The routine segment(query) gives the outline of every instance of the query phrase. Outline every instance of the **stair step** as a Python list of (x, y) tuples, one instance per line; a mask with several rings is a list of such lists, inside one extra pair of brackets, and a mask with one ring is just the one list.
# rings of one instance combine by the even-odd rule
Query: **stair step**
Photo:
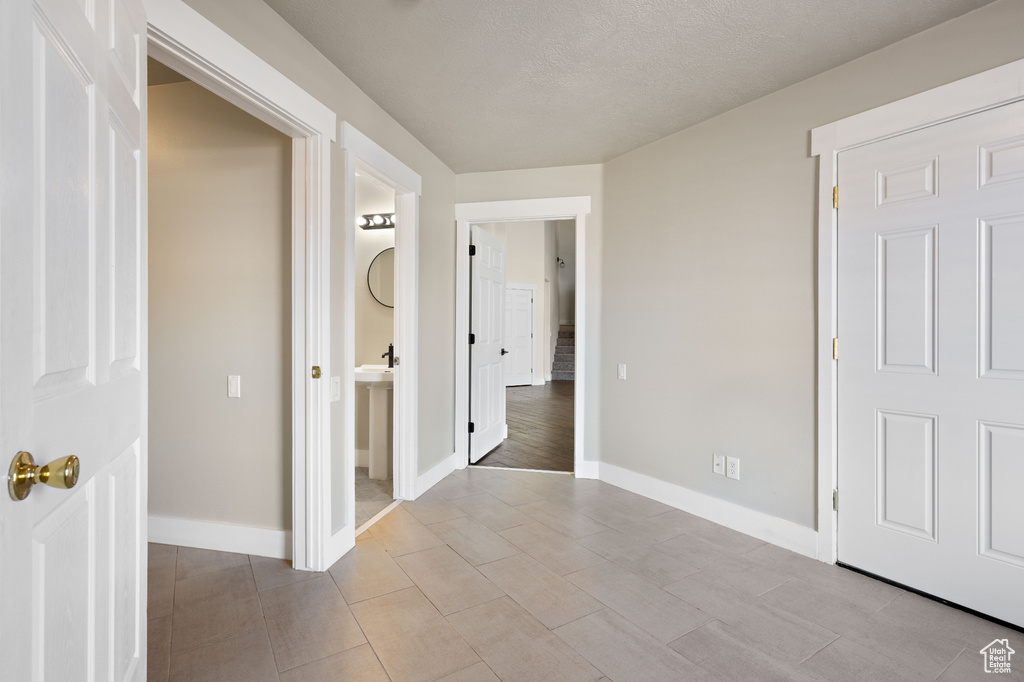
[(557, 372), (560, 371), (570, 372), (574, 371), (575, 367), (575, 362), (557, 362), (557, 361), (553, 363), (553, 371)]
[(552, 381), (558, 381), (565, 380), (570, 381), (574, 380), (574, 372), (562, 372), (552, 371)]

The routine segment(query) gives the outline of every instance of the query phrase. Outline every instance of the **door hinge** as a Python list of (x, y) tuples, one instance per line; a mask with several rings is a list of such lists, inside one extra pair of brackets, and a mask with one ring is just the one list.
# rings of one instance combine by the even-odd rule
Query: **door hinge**
[(468, 425), (468, 433), (474, 433), (475, 430), (475, 426), (473, 422), (469, 422)]
[(476, 255), (476, 246), (471, 244), (469, 247), (469, 254), (471, 257)]
[(471, 345), (475, 344), (475, 334), (471, 333), (469, 335), (469, 344)]
[(839, 207), (839, 189), (837, 185), (833, 189), (833, 208), (838, 209)]
[(838, 337), (834, 337), (832, 341), (832, 351), (834, 360), (839, 360), (839, 341)]
[(317, 379), (321, 378), (322, 373), (321, 372), (321, 368), (318, 366), (312, 366), (311, 374), (313, 379)]
[(834, 489), (833, 494), (833, 510), (837, 512), (839, 508), (839, 500), (838, 489)]

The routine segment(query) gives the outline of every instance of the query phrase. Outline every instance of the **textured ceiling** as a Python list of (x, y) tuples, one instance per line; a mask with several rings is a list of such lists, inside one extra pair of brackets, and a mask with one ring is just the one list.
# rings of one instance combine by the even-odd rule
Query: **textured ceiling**
[(456, 173), (602, 162), (735, 107), (987, 4), (990, 0), (586, 0), (267, 0), (268, 4)]

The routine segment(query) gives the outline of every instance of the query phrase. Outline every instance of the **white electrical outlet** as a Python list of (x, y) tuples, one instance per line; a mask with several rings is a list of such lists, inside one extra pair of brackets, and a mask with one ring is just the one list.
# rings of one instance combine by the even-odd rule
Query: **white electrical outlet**
[(620, 363), (617, 367), (617, 378), (620, 380), (626, 380), (626, 364)]
[(725, 473), (725, 456), (718, 454), (713, 454), (713, 474), (724, 475)]
[(331, 402), (335, 402), (340, 401), (341, 397), (341, 377), (331, 377), (330, 387), (331, 393)]
[(731, 479), (740, 480), (740, 459), (735, 457), (726, 457), (726, 476)]
[(228, 387), (227, 392), (229, 398), (240, 398), (240, 375), (228, 375)]

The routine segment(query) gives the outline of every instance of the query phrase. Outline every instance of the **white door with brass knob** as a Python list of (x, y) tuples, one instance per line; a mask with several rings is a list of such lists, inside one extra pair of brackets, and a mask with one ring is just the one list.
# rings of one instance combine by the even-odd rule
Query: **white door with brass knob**
[(140, 0), (2, 0), (0, 57), (0, 290), (0, 470), (9, 476), (0, 497), (0, 678), (13, 681), (142, 680), (146, 677), (145, 450), (145, 114), (145, 18)]

